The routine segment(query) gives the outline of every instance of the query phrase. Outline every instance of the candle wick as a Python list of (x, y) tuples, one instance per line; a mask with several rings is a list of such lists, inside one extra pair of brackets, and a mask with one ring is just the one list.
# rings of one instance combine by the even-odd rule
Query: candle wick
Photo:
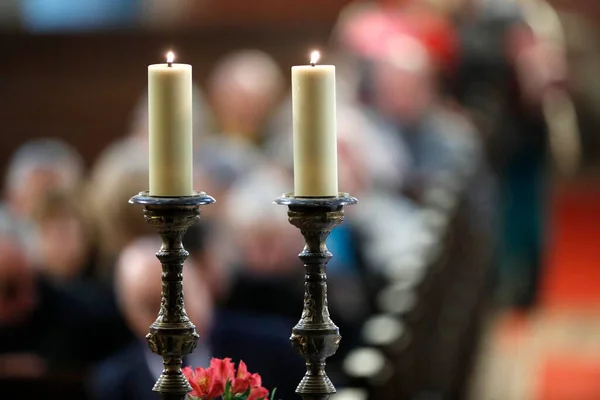
[(174, 63), (171, 62), (166, 63), (168, 64), (168, 67), (172, 67), (172, 64)]
[(313, 67), (315, 67), (316, 63), (314, 62), (310, 62), (310, 65)]

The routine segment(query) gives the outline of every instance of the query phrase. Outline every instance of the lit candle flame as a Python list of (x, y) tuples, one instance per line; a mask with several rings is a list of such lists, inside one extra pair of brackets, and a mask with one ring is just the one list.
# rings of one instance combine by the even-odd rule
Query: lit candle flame
[(317, 63), (320, 57), (320, 55), (319, 51), (316, 51), (316, 50), (311, 53), (310, 62), (310, 64), (313, 66)]
[(173, 52), (171, 51), (169, 51), (166, 56), (167, 60), (167, 63), (171, 64), (172, 63), (173, 63), (175, 56)]

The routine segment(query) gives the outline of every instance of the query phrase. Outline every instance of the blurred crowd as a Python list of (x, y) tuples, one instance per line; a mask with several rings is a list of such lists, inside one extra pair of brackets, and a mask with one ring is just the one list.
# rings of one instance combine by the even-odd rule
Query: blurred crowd
[[(326, 49), (324, 63), (337, 66), (337, 100), (339, 187), (360, 199), (361, 205), (347, 209), (347, 221), (333, 232), (327, 243), (334, 256), (329, 266), (331, 314), (345, 336), (340, 352), (347, 352), (357, 341), (359, 325), (372, 312), (371, 291), (413, 242), (427, 240), (420, 211), (425, 198), (439, 185), (458, 187), (470, 210), (470, 222), (497, 252), (489, 281), (499, 303), (527, 307), (534, 304), (543, 235), (543, 202), (547, 171), (548, 104), (562, 111), (560, 99), (569, 98), (564, 85), (566, 69), (559, 28), (530, 17), (553, 12), (545, 2), (530, 0), (525, 8), (516, 3), (499, 0), (390, 1), (352, 3), (341, 13)], [(75, 375), (85, 378), (92, 399), (151, 399), (151, 387), (161, 371), (161, 361), (144, 343), (148, 327), (154, 321), (160, 304), (160, 265), (156, 257), (158, 235), (144, 221), (140, 209), (127, 203), (130, 197), (148, 187), (147, 100), (143, 94), (127, 131), (86, 170), (77, 149), (51, 137), (25, 143), (12, 157), (5, 178), (0, 228), (0, 375), (8, 378)], [(205, 366), (212, 356), (245, 360), (281, 398), (290, 398), (305, 368), (288, 343), (289, 331), (301, 315), (304, 272), (296, 256), (304, 245), (300, 233), (288, 224), (284, 208), (273, 205), (271, 201), (292, 188), (291, 98), (284, 75), (289, 73), (261, 50), (247, 49), (226, 56), (217, 63), (205, 87), (194, 88), (195, 187), (217, 198), (217, 204), (202, 208), (203, 219), (186, 234), (185, 245), (190, 254), (183, 277), (187, 310), (201, 337), (198, 350), (184, 361), (185, 365)]]

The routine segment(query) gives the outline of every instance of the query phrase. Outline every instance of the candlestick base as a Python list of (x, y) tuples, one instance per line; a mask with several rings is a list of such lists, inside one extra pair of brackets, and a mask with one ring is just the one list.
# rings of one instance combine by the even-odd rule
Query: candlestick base
[(144, 218), (150, 224), (156, 227), (162, 239), (162, 246), (156, 254), (162, 265), (162, 280), (161, 305), (157, 319), (151, 326), (147, 338), (150, 349), (155, 353), (163, 357), (163, 371), (152, 391), (158, 392), (162, 400), (183, 400), (192, 389), (181, 371), (183, 357), (193, 352), (196, 347), (198, 338), (194, 325), (189, 319), (185, 310), (182, 280), (183, 263), (189, 254), (184, 248), (182, 243), (183, 237), (188, 228), (200, 218), (200, 206), (214, 203), (215, 199), (199, 191), (194, 196), (172, 197), (150, 196), (147, 191), (130, 198), (130, 203), (144, 205)]
[(336, 390), (325, 371), (325, 360), (336, 352), (341, 339), (338, 328), (330, 318), (327, 301), (326, 265), (332, 257), (325, 244), (326, 240), (333, 228), (341, 223), (344, 217), (343, 206), (355, 204), (359, 201), (346, 193), (340, 193), (339, 197), (310, 198), (294, 196), (290, 194), (284, 195), (275, 201), (276, 204), (289, 206), (288, 217), (290, 223), (300, 229), (306, 244), (299, 256), (306, 268), (304, 306), (301, 318), (294, 328), (290, 339), (297, 352), (303, 356), (306, 362), (307, 372), (295, 391), (305, 400), (327, 400)]

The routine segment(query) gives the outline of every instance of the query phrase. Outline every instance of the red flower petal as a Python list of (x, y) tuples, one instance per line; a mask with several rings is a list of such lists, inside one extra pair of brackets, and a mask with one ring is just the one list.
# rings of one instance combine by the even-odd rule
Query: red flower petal
[(192, 388), (192, 390), (189, 394), (192, 396), (194, 396), (200, 398), (202, 397), (202, 390), (196, 381), (190, 381), (190, 384)]
[(196, 375), (195, 371), (189, 366), (182, 369), (182, 373), (186, 378), (190, 384), (192, 388), (192, 392), (189, 393), (191, 396), (200, 397), (200, 390), (199, 386), (197, 382)]
[(221, 380), (217, 378), (216, 373), (214, 370), (210, 380), (211, 385), (210, 385), (205, 396), (201, 396), (206, 400), (213, 399), (220, 397), (224, 394), (225, 387), (225, 383)]
[(196, 396), (202, 398), (206, 398), (211, 391), (214, 385), (214, 371), (210, 368), (205, 369), (201, 368), (196, 368), (194, 376), (194, 379), (189, 382), (193, 390), (191, 393), (192, 396)]
[(227, 381), (229, 381), (234, 378), (235, 374), (235, 367), (230, 358), (226, 358), (222, 359), (212, 358), (210, 364), (210, 368), (214, 369), (215, 373), (215, 378), (223, 383), (224, 387)]
[(252, 388), (247, 400), (259, 400), (268, 398), (269, 392), (266, 388), (262, 387)]
[(186, 378), (189, 381), (193, 379), (195, 374), (193, 369), (191, 367), (187, 366), (182, 369), (182, 373)]
[(240, 378), (236, 378), (233, 382), (232, 389), (233, 393), (236, 394), (240, 394), (245, 393), (248, 388), (250, 387), (249, 382), (245, 379)]
[(239, 378), (245, 379), (249, 374), (247, 367), (247, 365), (242, 361), (244, 360), (240, 360), (238, 367), (237, 376)]
[(262, 384), (262, 380), (261, 376), (257, 373), (254, 373), (248, 377), (248, 380), (250, 387), (255, 388), (260, 387)]

